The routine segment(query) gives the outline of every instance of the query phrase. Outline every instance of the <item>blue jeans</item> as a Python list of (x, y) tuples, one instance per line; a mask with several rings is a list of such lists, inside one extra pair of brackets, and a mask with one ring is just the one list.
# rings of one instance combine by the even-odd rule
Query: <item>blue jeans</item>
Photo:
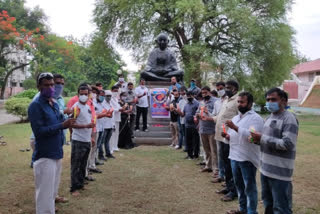
[(223, 144), (223, 142), (219, 141), (215, 141), (217, 142), (217, 146), (218, 160), (219, 176), (220, 178), (224, 178), (225, 176), (225, 166), (223, 158), (223, 154), (222, 149), (223, 148), (221, 144)]
[(180, 148), (183, 146), (185, 146), (185, 124), (181, 124), (180, 122), (178, 123), (179, 127), (179, 134), (178, 139), (179, 137), (179, 144), (178, 144)]
[(105, 155), (107, 156), (111, 154), (110, 151), (109, 146), (109, 142), (112, 134), (112, 130), (111, 128), (109, 129), (104, 129), (104, 130), (101, 135), (99, 133), (97, 148), (99, 149), (99, 153), (98, 154), (99, 158), (103, 157), (104, 156), (103, 147), (105, 148)]
[(240, 207), (240, 211), (250, 214), (257, 214), (257, 209), (258, 197), (256, 181), (256, 168), (251, 162), (247, 161), (242, 162), (233, 160), (231, 160), (231, 164), (233, 177), (236, 188), (238, 194), (238, 198)]
[(290, 181), (285, 181), (272, 178), (265, 176), (261, 173), (262, 199), (264, 204), (265, 210), (265, 214), (292, 214), (292, 182)]

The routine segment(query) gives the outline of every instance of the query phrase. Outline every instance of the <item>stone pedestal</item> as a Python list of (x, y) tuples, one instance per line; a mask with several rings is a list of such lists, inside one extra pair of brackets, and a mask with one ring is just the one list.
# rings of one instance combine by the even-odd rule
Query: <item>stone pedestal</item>
[[(140, 130), (139, 132), (135, 132), (134, 135), (135, 136), (134, 141), (136, 144), (145, 145), (170, 145), (171, 143), (171, 134), (169, 124), (171, 119), (167, 118), (152, 118), (150, 112), (150, 106), (149, 104), (148, 119), (148, 132), (144, 132)], [(153, 81), (148, 81), (147, 83), (146, 81), (146, 86), (149, 90), (155, 88), (169, 88), (170, 84), (170, 82)], [(140, 123), (142, 127), (142, 117), (140, 117)]]

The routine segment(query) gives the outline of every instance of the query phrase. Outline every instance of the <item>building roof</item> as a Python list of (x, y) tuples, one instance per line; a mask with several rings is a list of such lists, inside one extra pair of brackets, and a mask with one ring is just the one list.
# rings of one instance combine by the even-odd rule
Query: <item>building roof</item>
[(319, 59), (303, 63), (296, 65), (294, 69), (293, 68), (292, 73), (297, 74), (311, 72), (316, 71), (320, 71), (320, 57)]

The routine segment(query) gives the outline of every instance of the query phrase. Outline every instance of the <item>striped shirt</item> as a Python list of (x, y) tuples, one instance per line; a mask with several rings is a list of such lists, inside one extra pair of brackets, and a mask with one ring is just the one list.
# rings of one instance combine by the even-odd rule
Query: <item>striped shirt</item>
[(263, 175), (276, 179), (287, 181), (291, 181), (293, 173), (294, 167), (294, 162), (296, 154), (296, 147), (298, 131), (298, 122), (295, 116), (291, 112), (285, 111), (278, 114), (271, 114), (266, 120), (264, 125), (260, 142), (261, 146), (260, 170)]

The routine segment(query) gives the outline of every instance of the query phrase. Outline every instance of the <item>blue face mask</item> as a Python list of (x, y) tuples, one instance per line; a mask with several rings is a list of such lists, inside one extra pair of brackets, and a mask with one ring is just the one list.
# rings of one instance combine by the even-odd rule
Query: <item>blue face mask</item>
[(191, 88), (194, 88), (196, 86), (195, 82), (191, 82), (190, 85)]
[(99, 96), (98, 100), (99, 98), (99, 102), (103, 102), (105, 98), (104, 96)]
[(58, 98), (62, 93), (63, 92), (63, 88), (64, 88), (62, 84), (55, 84), (54, 87), (54, 98)]
[(273, 113), (278, 111), (280, 110), (279, 103), (277, 102), (266, 102), (266, 106), (264, 107), (266, 107), (268, 111)]

